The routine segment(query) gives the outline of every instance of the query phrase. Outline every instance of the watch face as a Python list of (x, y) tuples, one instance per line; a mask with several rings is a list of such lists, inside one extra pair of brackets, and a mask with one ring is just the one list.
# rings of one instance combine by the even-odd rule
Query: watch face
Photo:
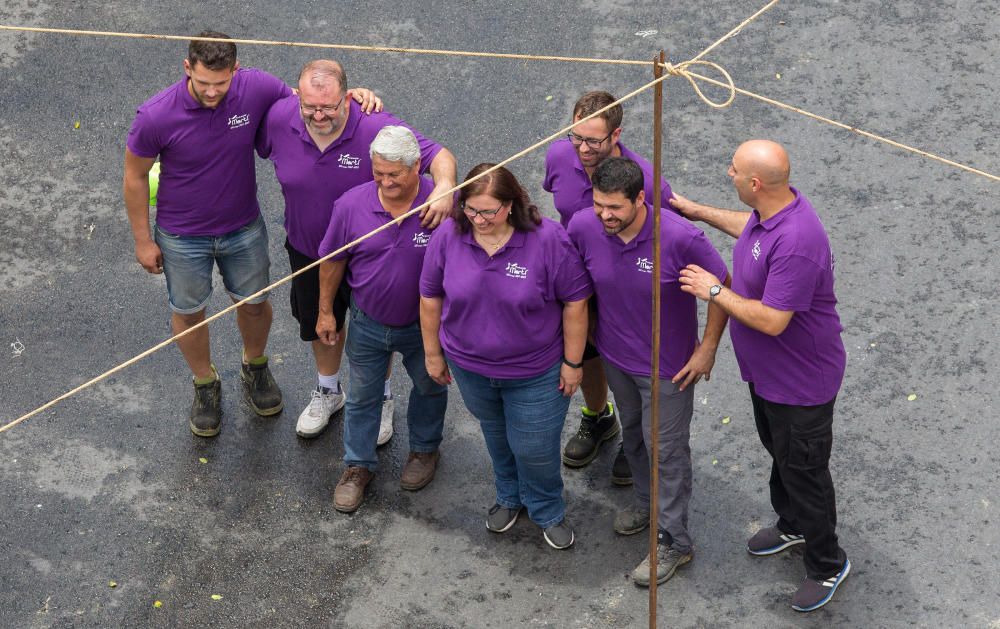
[(723, 288), (719, 285), (715, 285), (710, 288), (710, 296), (716, 296), (721, 292), (721, 288)]

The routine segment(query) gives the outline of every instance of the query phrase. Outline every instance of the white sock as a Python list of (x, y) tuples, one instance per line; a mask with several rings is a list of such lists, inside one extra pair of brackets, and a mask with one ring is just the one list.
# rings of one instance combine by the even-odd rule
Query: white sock
[(323, 387), (333, 392), (340, 392), (339, 374), (325, 375), (318, 373), (318, 382), (319, 386)]
[(391, 388), (390, 386), (391, 380), (388, 379), (384, 381), (384, 399), (391, 399)]

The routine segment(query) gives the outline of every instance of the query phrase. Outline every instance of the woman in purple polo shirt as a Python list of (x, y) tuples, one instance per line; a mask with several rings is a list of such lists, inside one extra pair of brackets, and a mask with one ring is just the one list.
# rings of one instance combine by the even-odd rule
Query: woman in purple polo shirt
[[(592, 292), (589, 276), (563, 229), (554, 221), (542, 218), (521, 185), (509, 171), (501, 167), (461, 189), (457, 213), (433, 234), (425, 256), (420, 284), (420, 315), (428, 373), (438, 383), (449, 384), (453, 374), (468, 409), (479, 421), (493, 463), (497, 503), (488, 511), (487, 528), (499, 534), (512, 528), (522, 510), (544, 531), (544, 539), (555, 549), (569, 548), (574, 542), (573, 530), (566, 521), (560, 463), (560, 437), (570, 398), (579, 385), (587, 325), (586, 302)], [(482, 163), (469, 171), (466, 182), (494, 166)]]

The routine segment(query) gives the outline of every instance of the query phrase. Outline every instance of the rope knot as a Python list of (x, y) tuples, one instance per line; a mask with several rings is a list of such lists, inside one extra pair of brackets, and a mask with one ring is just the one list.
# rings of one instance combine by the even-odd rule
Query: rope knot
[[(675, 65), (668, 62), (660, 65), (671, 76), (680, 76), (687, 79), (698, 96), (703, 102), (713, 108), (720, 109), (728, 107), (735, 100), (736, 92), (736, 86), (730, 74), (720, 65), (714, 62), (706, 61), (697, 58), (681, 62)], [(728, 97), (723, 101), (719, 102), (710, 99), (704, 95), (691, 73), (686, 70), (690, 65), (703, 65), (718, 71), (725, 79), (725, 86), (729, 93)]]

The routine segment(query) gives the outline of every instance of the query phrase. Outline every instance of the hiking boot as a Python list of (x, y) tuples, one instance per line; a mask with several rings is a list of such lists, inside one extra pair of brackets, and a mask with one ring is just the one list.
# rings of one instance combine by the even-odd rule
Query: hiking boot
[(389, 396), (384, 398), (382, 405), (379, 433), (377, 439), (377, 446), (381, 446), (385, 444), (392, 438), (394, 431), (393, 425), (394, 413), (394, 402), (393, 397)]
[(265, 355), (243, 364), (241, 370), (241, 378), (245, 399), (257, 414), (261, 416), (270, 416), (279, 413), (283, 407), (282, 394), (268, 367), (268, 359)]
[(815, 611), (830, 601), (840, 584), (846, 579), (850, 572), (851, 565), (849, 560), (845, 560), (843, 567), (837, 575), (821, 581), (806, 579), (799, 588), (792, 598), (792, 607), (795, 611), (804, 612)]
[(597, 455), (601, 444), (617, 436), (621, 430), (612, 405), (609, 403), (601, 414), (594, 416), (583, 413), (580, 425), (576, 434), (567, 442), (562, 454), (562, 462), (569, 467), (583, 467), (590, 463)]
[(311, 398), (309, 404), (299, 415), (296, 425), (296, 434), (303, 438), (313, 438), (322, 433), (328, 425), (330, 417), (342, 408), (345, 402), (345, 396), (343, 392), (335, 392), (320, 386), (311, 392)]
[(617, 453), (612, 466), (611, 473), (611, 480), (614, 485), (623, 486), (628, 486), (633, 484), (633, 480), (631, 470), (623, 450), (623, 443), (620, 442)]
[(221, 382), (216, 372), (216, 378), (211, 382), (202, 384), (194, 383), (194, 396), (189, 419), (189, 427), (193, 434), (202, 437), (214, 437), (220, 432), (221, 422)]
[[(673, 576), (677, 568), (693, 560), (693, 551), (683, 553), (664, 544), (657, 544), (656, 584), (662, 584)], [(633, 570), (632, 575), (633, 582), (638, 586), (649, 587), (650, 566), (649, 555)]]
[(438, 451), (432, 452), (411, 452), (402, 470), (400, 485), (405, 490), (415, 491), (424, 487), (433, 479), (440, 456)]
[(617, 513), (615, 517), (613, 527), (615, 532), (621, 535), (632, 535), (640, 532), (646, 529), (649, 525), (650, 515), (648, 508), (644, 509), (633, 505)]
[(352, 513), (358, 509), (363, 500), (365, 488), (373, 478), (374, 474), (366, 468), (359, 466), (349, 466), (343, 473), (335, 489), (334, 498), (334, 506), (336, 510), (345, 513)]
[(573, 545), (575, 538), (573, 530), (564, 517), (561, 522), (548, 528), (544, 529), (543, 534), (544, 539), (552, 548), (561, 550), (568, 548)]
[(805, 543), (805, 539), (803, 535), (791, 534), (784, 533), (776, 527), (772, 526), (761, 529), (750, 538), (747, 543), (747, 549), (750, 554), (758, 556), (763, 556), (775, 554), (784, 550), (792, 546)]
[(523, 507), (518, 507), (513, 509), (505, 507), (499, 504), (496, 504), (490, 508), (486, 522), (487, 529), (496, 533), (501, 533), (505, 532), (515, 525), (519, 515), (523, 511)]

